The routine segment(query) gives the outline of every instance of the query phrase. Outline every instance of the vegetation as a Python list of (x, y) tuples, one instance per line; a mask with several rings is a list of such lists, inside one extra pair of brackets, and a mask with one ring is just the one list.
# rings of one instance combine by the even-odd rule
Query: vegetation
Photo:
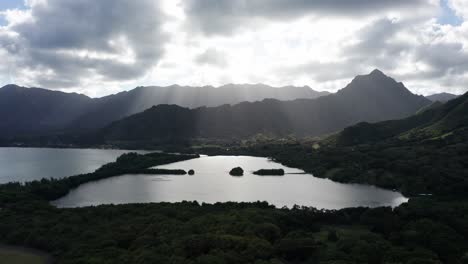
[[(229, 203), (209, 205), (194, 202), (121, 205), (108, 205), (95, 207), (60, 209), (51, 206), (46, 199), (52, 195), (42, 192), (37, 192), (37, 185), (45, 187), (51, 182), (43, 181), (35, 184), (36, 188), (31, 188), (32, 184), (8, 184), (0, 186), (0, 242), (30, 247), (50, 252), (59, 263), (286, 263), (465, 263), (468, 250), (468, 201), (462, 200), (457, 201), (423, 198), (411, 199), (409, 203), (395, 209), (387, 208), (357, 208), (329, 211), (298, 207), (278, 209), (265, 203)], [(125, 165), (137, 169), (172, 159), (182, 159), (181, 155), (155, 154), (146, 155), (126, 154), (113, 163), (96, 171), (116, 170)]]
[(253, 173), (253, 174), (258, 175), (262, 175), (266, 176), (270, 175), (281, 176), (285, 174), (284, 170), (282, 169), (261, 169), (254, 172)]
[[(50, 253), (58, 263), (251, 263), (255, 264), (324, 263), (408, 263), (468, 263), (468, 200), (461, 193), (456, 199), (445, 196), (437, 197), (411, 198), (409, 202), (396, 208), (354, 208), (331, 211), (300, 207), (278, 209), (263, 202), (253, 203), (219, 203), (212, 205), (193, 202), (146, 204), (108, 205), (94, 207), (59, 209), (50, 205), (48, 201), (69, 190), (73, 183), (127, 173), (170, 162), (197, 157), (192, 155), (150, 154), (145, 155), (125, 154), (112, 163), (104, 166), (92, 174), (76, 176), (61, 180), (46, 180), (22, 185), (17, 183), (0, 185), (0, 243), (36, 248)], [(269, 154), (284, 163), (294, 166), (309, 168), (311, 160), (316, 167), (320, 161), (325, 162), (322, 168), (330, 166), (333, 159), (363, 161), (336, 147), (315, 148), (306, 143), (281, 142), (262, 145), (257, 142), (254, 146), (246, 144), (241, 148), (228, 150), (235, 153)], [(336, 153), (336, 156), (320, 156), (324, 153)], [(436, 170), (442, 169), (435, 165)]]
[[(57, 209), (36, 196), (26, 199), (2, 199), (0, 214), (0, 242), (31, 247), (51, 253), (58, 263), (234, 263), (391, 263), (465, 263), (468, 250), (468, 202), (460, 200), (455, 202), (423, 198), (415, 199), (393, 210), (389, 208), (354, 208), (335, 211), (327, 211), (308, 208), (277, 209), (265, 203), (220, 203), (212, 205), (193, 202), (148, 204), (108, 205), (81, 208)], [(15, 193), (7, 186), (2, 186), (2, 196)]]
[(244, 170), (240, 167), (236, 167), (232, 169), (231, 170), (229, 173), (230, 175), (235, 176), (243, 176)]
[[(105, 205), (94, 207), (60, 209), (52, 206), (49, 201), (57, 198), (82, 183), (125, 173), (139, 172), (154, 166), (197, 157), (193, 155), (153, 154), (143, 155), (127, 154), (91, 173), (58, 180), (43, 180), (25, 184), (13, 183), (0, 185), (0, 243), (34, 248), (48, 252), (60, 263), (187, 263), (191, 264), (216, 263), (287, 264), (317, 263), (322, 264), (394, 264), (398, 263), (409, 264), (468, 264), (468, 151), (467, 124), (468, 94), (441, 106), (431, 108), (409, 119), (373, 124), (360, 124), (325, 140), (308, 139), (299, 141), (290, 138), (279, 140), (264, 139), (223, 146), (210, 146), (190, 148), (192, 152), (206, 151), (211, 154), (245, 154), (271, 157), (288, 166), (301, 168), (318, 176), (344, 182), (368, 183), (401, 190), (411, 196), (410, 201), (395, 208), (352, 208), (328, 211), (296, 206), (292, 208), (276, 208), (264, 202), (200, 204), (193, 202), (147, 204)], [(419, 197), (418, 194), (434, 194)]]
[(161, 175), (184, 175), (188, 173), (184, 170), (178, 169), (144, 169), (140, 171), (137, 172), (140, 174), (144, 174)]
[(15, 264), (46, 264), (51, 262), (50, 257), (42, 253), (32, 250), (21, 248), (17, 248), (5, 246), (0, 246), (0, 258), (2, 263)]
[(468, 187), (468, 141), (459, 141), (452, 143), (440, 139), (422, 143), (400, 142), (385, 142), (339, 147), (323, 145), (318, 149), (313, 148), (314, 142), (300, 142), (296, 141), (250, 145), (244, 149), (231, 149), (228, 153), (251, 153), (251, 155), (271, 157), (276, 161), (290, 167), (300, 168), (317, 177), (328, 178), (338, 182), (370, 184), (389, 189), (397, 189), (408, 196), (424, 194), (464, 196)]

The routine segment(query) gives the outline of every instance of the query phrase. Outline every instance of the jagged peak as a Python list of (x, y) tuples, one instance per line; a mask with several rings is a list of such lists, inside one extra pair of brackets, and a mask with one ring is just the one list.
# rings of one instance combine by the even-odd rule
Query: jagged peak
[(373, 81), (388, 80), (392, 80), (396, 83), (397, 83), (394, 79), (388, 76), (378, 69), (375, 69), (368, 74), (358, 75), (353, 79), (351, 83), (356, 82), (366, 81), (366, 82), (370, 81), (375, 82)]
[(369, 83), (382, 82), (382, 81), (386, 82), (391, 81), (396, 84), (400, 86), (405, 86), (401, 83), (396, 82), (393, 78), (392, 78), (386, 75), (381, 71), (377, 69), (374, 69), (373, 71), (368, 74), (364, 75), (359, 75), (357, 76), (344, 88), (342, 90), (346, 89), (348, 87), (352, 87), (356, 86), (362, 89), (363, 83)]
[(387, 77), (387, 75), (385, 75), (382, 71), (378, 69), (374, 69), (374, 70), (370, 72), (369, 76), (383, 76)]

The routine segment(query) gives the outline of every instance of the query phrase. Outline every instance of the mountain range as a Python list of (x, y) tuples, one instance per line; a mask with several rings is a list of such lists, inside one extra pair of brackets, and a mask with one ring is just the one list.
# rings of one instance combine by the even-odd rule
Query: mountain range
[(422, 96), (413, 94), (402, 84), (387, 76), (377, 69), (368, 74), (355, 77), (350, 84), (336, 93), (314, 99), (298, 99), (290, 101), (282, 101), (271, 99), (255, 102), (245, 102), (231, 106), (227, 105), (216, 107), (203, 107), (192, 109), (185, 108), (175, 105), (161, 105), (155, 106), (141, 113), (136, 114), (115, 122), (106, 127), (99, 132), (99, 138), (106, 142), (117, 141), (164, 141), (168, 140), (200, 138), (209, 139), (236, 139), (245, 138), (259, 134), (265, 134), (275, 136), (286, 136), (292, 134), (298, 136), (317, 136), (338, 131), (346, 127), (363, 121), (374, 122), (385, 120), (398, 119), (410, 116), (422, 108), (430, 105), (431, 101)]
[(307, 86), (300, 87), (288, 86), (277, 88), (262, 84), (229, 84), (217, 88), (210, 86), (194, 87), (174, 85), (165, 87), (138, 87), (130, 91), (100, 98), (93, 100), (93, 106), (84, 114), (72, 123), (71, 128), (76, 129), (93, 129), (103, 127), (111, 122), (133, 114), (141, 112), (155, 105), (168, 104), (173, 104), (188, 108), (205, 107), (211, 107), (229, 104), (235, 104), (243, 102), (253, 102), (269, 98), (280, 100), (292, 100), (300, 98), (306, 98), (311, 99), (330, 94), (327, 92), (318, 92)]
[(458, 95), (442, 92), (444, 93), (441, 93), (433, 94), (425, 97), (434, 102), (438, 101), (444, 103), (450, 100), (454, 99), (458, 97)]
[(251, 85), (244, 85), (230, 84), (215, 88), (211, 86), (197, 87), (189, 87), (176, 85), (165, 87), (138, 87), (132, 90), (99, 98), (90, 98), (84, 95), (73, 93), (67, 93), (37, 88), (27, 88), (14, 85), (7, 85), (0, 89), (0, 137), (5, 137), (17, 135), (30, 135), (45, 134), (53, 132), (91, 130), (103, 127), (111, 122), (145, 110), (155, 105), (164, 104), (176, 104), (184, 107), (217, 106), (225, 104), (234, 104), (246, 101), (256, 101), (268, 98), (272, 98), (280, 100), (291, 100), (299, 98), (315, 98), (329, 94), (325, 92), (317, 92), (306, 86), (302, 87), (289, 86), (277, 88), (261, 84)]
[(145, 140), (158, 141), (201, 138), (210, 139), (237, 139), (246, 138), (259, 134), (275, 136), (318, 136), (335, 132), (360, 122), (374, 122), (404, 118), (424, 109), (431, 108), (431, 101), (423, 96), (413, 94), (400, 82), (394, 80), (377, 69), (368, 74), (356, 76), (347, 86), (333, 94), (317, 92), (306, 86), (302, 87), (289, 86), (276, 88), (261, 84), (251, 85), (227, 85), (217, 88), (209, 86), (199, 87), (172, 86), (164, 87), (138, 87), (130, 91), (99, 98), (91, 98), (80, 94), (60, 92), (37, 88), (26, 88), (13, 85), (8, 85), (0, 89), (0, 117), (3, 121), (0, 125), (0, 138), (60, 134), (80, 134), (85, 133), (104, 142)]

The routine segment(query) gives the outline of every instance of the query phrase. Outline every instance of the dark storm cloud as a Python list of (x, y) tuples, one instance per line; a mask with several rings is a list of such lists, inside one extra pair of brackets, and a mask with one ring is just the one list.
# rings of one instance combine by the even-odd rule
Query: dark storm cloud
[[(31, 11), (32, 20), (10, 26), (8, 30), (18, 36), (0, 36), (0, 45), (16, 58), (20, 65), (34, 71), (53, 73), (53, 80), (47, 80), (47, 76), (38, 79), (38, 85), (45, 85), (62, 88), (79, 85), (82, 79), (94, 76), (104, 79), (115, 80), (128, 80), (144, 75), (146, 71), (157, 63), (162, 55), (164, 45), (169, 37), (160, 29), (165, 20), (157, 1), (147, 0), (129, 1), (125, 0), (49, 0), (44, 4), (34, 4)], [(119, 56), (126, 52), (130, 52), (133, 60), (124, 62), (119, 60)]]
[(308, 15), (357, 17), (374, 15), (380, 12), (392, 10), (408, 10), (428, 5), (428, 0), (188, 0), (182, 2), (189, 22), (192, 27), (208, 35), (213, 34), (230, 34), (236, 29), (247, 24), (254, 19), (286, 20), (299, 18)]

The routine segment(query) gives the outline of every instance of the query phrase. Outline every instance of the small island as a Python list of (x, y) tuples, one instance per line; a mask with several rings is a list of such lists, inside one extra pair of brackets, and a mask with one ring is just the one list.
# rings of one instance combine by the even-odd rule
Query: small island
[(261, 169), (254, 172), (252, 173), (256, 175), (267, 176), (283, 176), (285, 173), (283, 169)]
[(234, 168), (228, 173), (232, 176), (243, 176), (244, 170), (240, 167), (236, 167)]
[(191, 168), (188, 172), (189, 175), (194, 175), (195, 173), (196, 172), (192, 169)]
[(153, 169), (149, 168), (151, 169), (143, 169), (139, 171), (138, 172), (138, 173), (142, 174), (146, 174), (163, 175), (184, 175), (188, 173), (184, 170), (180, 169)]

